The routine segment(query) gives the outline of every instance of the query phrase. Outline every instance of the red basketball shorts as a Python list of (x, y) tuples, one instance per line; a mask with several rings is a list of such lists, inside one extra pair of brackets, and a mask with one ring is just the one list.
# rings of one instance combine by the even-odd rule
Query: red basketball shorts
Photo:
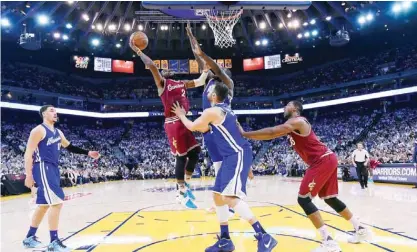
[(338, 189), (337, 166), (338, 165), (337, 156), (333, 153), (326, 155), (321, 157), (317, 162), (312, 165), (307, 169), (304, 177), (301, 183), (299, 193), (299, 197), (305, 198), (308, 197), (312, 198), (318, 195), (320, 198), (325, 199), (335, 197), (338, 195)]
[(192, 132), (186, 128), (180, 120), (176, 118), (167, 118), (165, 121), (164, 127), (169, 141), (172, 155), (178, 156), (183, 156), (187, 154), (191, 150), (201, 145), (196, 141), (196, 140)]

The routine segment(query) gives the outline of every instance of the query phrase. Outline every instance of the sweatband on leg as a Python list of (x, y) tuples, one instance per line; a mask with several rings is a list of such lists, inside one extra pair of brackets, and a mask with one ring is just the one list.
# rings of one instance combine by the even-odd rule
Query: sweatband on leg
[(222, 206), (216, 206), (216, 212), (218, 219), (220, 223), (228, 222), (229, 216), (229, 209), (228, 205), (224, 205)]
[(193, 173), (199, 158), (199, 154), (201, 150), (199, 149), (201, 148), (197, 147), (188, 152), (186, 156), (188, 159), (188, 163), (187, 161), (185, 169), (189, 175)]
[(326, 199), (324, 200), (326, 204), (327, 204), (332, 208), (338, 213), (339, 213), (346, 209), (346, 205), (336, 197), (334, 197), (332, 198)]
[(303, 209), (306, 215), (309, 215), (314, 213), (318, 211), (317, 207), (314, 205), (309, 197), (304, 198), (300, 197), (298, 197), (298, 203)]
[(176, 158), (175, 175), (177, 180), (181, 180), (182, 181), (184, 180), (185, 172), (185, 166), (187, 159), (187, 157), (185, 156), (177, 156)]
[(254, 216), (250, 208), (246, 202), (242, 200), (239, 200), (239, 201), (234, 208), (235, 212), (239, 214), (240, 215), (242, 219), (249, 221), (253, 219), (254, 217)]

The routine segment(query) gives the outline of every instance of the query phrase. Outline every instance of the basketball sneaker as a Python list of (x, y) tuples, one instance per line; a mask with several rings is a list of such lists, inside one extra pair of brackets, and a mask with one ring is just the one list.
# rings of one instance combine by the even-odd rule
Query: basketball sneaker
[(38, 248), (43, 247), (42, 243), (40, 242), (36, 236), (32, 236), (25, 238), (23, 241), (23, 246), (26, 248)]
[(205, 252), (230, 252), (235, 250), (235, 247), (233, 243), (230, 239), (220, 238), (217, 234), (217, 237), (218, 241), (213, 245), (205, 249)]
[(333, 240), (328, 240), (326, 241), (322, 241), (322, 244), (317, 248), (311, 251), (314, 252), (341, 252), (341, 249), (337, 242)]
[(197, 209), (197, 207), (195, 203), (194, 203), (192, 199), (190, 199), (186, 193), (183, 193), (179, 192), (176, 197), (176, 200), (182, 205), (186, 208), (189, 209)]
[(264, 233), (266, 234), (259, 233), (255, 235), (255, 237), (258, 241), (258, 252), (269, 252), (271, 251), (277, 246), (278, 242), (277, 240), (273, 238), (270, 234)]
[(350, 237), (348, 238), (348, 242), (354, 244), (362, 243), (363, 242), (372, 240), (372, 235), (373, 237), (372, 231), (368, 229), (361, 226), (360, 226), (358, 230)]
[(49, 244), (46, 251), (49, 252), (69, 252), (73, 249), (71, 249), (66, 246), (58, 239)]
[(196, 199), (193, 193), (192, 192), (191, 188), (189, 183), (186, 182), (184, 183), (187, 189), (186, 192), (187, 196), (192, 200), (195, 200)]

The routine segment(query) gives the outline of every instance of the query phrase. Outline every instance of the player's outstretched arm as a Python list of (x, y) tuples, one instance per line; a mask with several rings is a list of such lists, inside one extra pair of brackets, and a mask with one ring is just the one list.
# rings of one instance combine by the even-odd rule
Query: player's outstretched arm
[(193, 52), (204, 60), (210, 69), (213, 71), (215, 75), (219, 77), (221, 81), (225, 83), (228, 87), (231, 93), (232, 96), (233, 94), (234, 84), (232, 80), (219, 66), (214, 60), (203, 52), (200, 47), (196, 39), (194, 38), (192, 39), (193, 43)]
[(246, 132), (241, 128), (243, 127), (239, 127), (241, 133), (244, 137), (255, 140), (269, 140), (284, 136), (293, 131), (298, 129), (298, 122), (294, 120), (289, 120), (285, 123), (277, 126), (265, 128), (260, 130), (254, 131)]
[(152, 74), (156, 85), (158, 89), (163, 89), (164, 87), (164, 83), (165, 79), (164, 79), (156, 66), (152, 60), (137, 47), (130, 41), (129, 43), (132, 50), (136, 52), (136, 53), (141, 59), (144, 64), (149, 67), (150, 70)]
[(205, 64), (204, 60), (193, 51), (195, 51), (194, 46), (193, 39), (195, 39), (194, 35), (192, 33), (190, 24), (188, 21), (186, 29), (187, 35), (189, 39), (194, 56), (198, 64), (199, 68), (199, 69), (203, 69)]
[(205, 67), (202, 73), (198, 79), (190, 80), (185, 81), (185, 85), (187, 89), (190, 88), (199, 87), (205, 85), (206, 80), (209, 72), (209, 69)]
[(89, 151), (73, 145), (68, 141), (62, 132), (63, 131), (58, 130), (59, 133), (61, 137), (61, 145), (69, 151), (69, 152), (77, 154), (82, 154), (87, 155), (92, 158), (97, 159), (101, 156), (100, 155), (98, 151)]
[(207, 132), (209, 129), (209, 124), (214, 121), (215, 117), (215, 115), (211, 109), (208, 109), (204, 110), (202, 115), (194, 121), (189, 120), (186, 116), (186, 111), (180, 106), (178, 102), (174, 104), (172, 108), (172, 112), (175, 113), (186, 127), (188, 129), (191, 131)]
[(46, 133), (45, 129), (44, 129), (40, 126), (36, 126), (31, 132), (27, 143), (25, 152), (24, 157), (24, 163), (26, 175), (25, 184), (25, 186), (31, 189), (33, 187), (34, 183), (33, 175), (32, 171), (33, 167), (33, 156), (34, 152), (38, 146), (39, 142), (43, 139)]

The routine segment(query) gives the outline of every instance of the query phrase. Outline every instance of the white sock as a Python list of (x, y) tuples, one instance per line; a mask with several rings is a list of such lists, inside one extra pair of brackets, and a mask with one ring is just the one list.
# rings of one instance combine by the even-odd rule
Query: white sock
[(360, 226), (360, 223), (358, 219), (352, 216), (352, 217), (349, 221), (353, 226), (356, 232), (359, 228)]
[(324, 224), (322, 227), (318, 229), (319, 232), (321, 236), (323, 241), (325, 241), (329, 238), (327, 237), (331, 237), (330, 233), (328, 231), (326, 226)]

